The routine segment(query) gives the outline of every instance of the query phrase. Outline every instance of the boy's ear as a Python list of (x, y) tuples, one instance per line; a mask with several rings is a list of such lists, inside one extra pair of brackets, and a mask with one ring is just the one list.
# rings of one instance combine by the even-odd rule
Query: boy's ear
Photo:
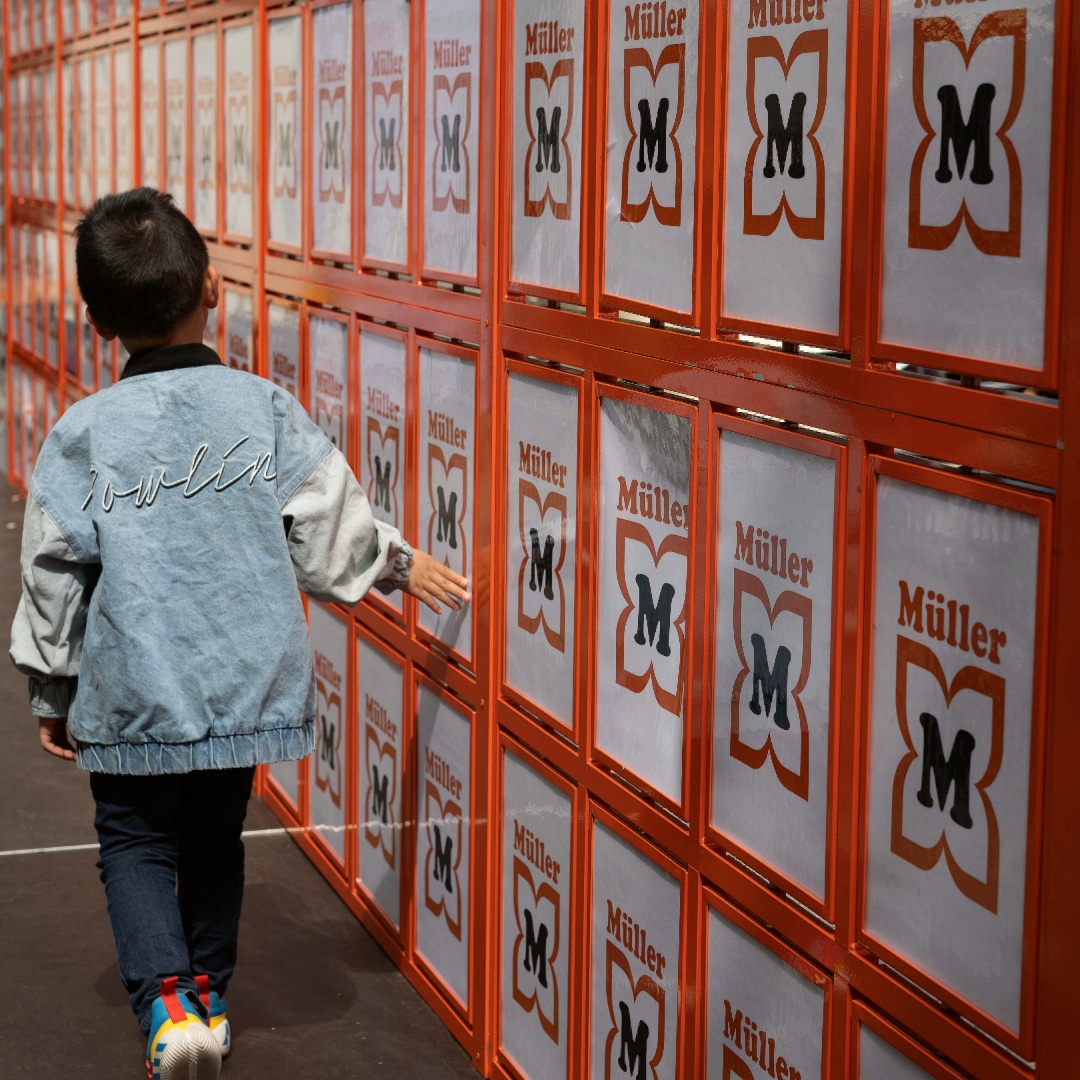
[(209, 265), (204, 279), (202, 300), (205, 307), (210, 308), (215, 308), (219, 305), (220, 291), (220, 282), (218, 272), (214, 266)]
[(106, 341), (110, 341), (116, 338), (117, 333), (101, 325), (87, 308), (84, 311), (86, 319), (102, 339)]

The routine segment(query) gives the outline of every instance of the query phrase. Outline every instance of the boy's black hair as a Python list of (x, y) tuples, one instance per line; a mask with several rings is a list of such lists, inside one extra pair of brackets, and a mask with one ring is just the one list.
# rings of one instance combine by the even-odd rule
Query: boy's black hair
[(205, 242), (188, 218), (178, 209), (170, 195), (146, 186), (118, 194), (107, 194), (95, 202), (75, 229), (77, 280), (82, 299), (98, 324), (124, 338), (149, 339), (165, 337), (199, 305), (209, 260)]

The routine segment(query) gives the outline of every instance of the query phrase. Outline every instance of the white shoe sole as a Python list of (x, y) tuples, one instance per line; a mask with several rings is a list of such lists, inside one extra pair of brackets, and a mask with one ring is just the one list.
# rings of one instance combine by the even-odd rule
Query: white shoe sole
[(219, 1080), (222, 1056), (217, 1040), (207, 1027), (200, 1025), (191, 1025), (181, 1033), (173, 1037), (163, 1052), (155, 1076), (161, 1080)]

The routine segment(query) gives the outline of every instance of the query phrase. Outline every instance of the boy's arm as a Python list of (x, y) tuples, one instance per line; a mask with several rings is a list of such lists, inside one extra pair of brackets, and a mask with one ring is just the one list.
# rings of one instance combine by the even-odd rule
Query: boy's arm
[(31, 491), (25, 507), (21, 561), (22, 595), (12, 627), (10, 656), (18, 670), (29, 678), (31, 711), (40, 719), (57, 720), (67, 716), (76, 689), (89, 599), (96, 567), (79, 562), (68, 540)]
[(316, 599), (353, 605), (359, 602), (373, 585), (385, 592), (407, 585), (414, 552), (395, 527), (375, 519), (366, 496), (343, 455), (336, 448), (330, 451), (282, 507), (291, 557), (300, 589)]

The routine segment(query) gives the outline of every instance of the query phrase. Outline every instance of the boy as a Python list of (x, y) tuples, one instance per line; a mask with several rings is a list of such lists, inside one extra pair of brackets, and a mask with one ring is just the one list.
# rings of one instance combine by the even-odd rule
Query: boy
[(89, 320), (103, 339), (119, 338), (131, 356), (117, 385), (70, 407), (45, 442), (29, 486), (22, 549), (23, 595), (12, 630), (11, 658), (28, 679), (43, 749), (91, 772), (103, 880), (123, 980), (147, 1041), (150, 1080), (214, 1080), (231, 1045), (223, 995), (234, 967), (243, 885), (242, 827), (256, 764), (302, 759), (316, 746), (312, 653), (297, 587), (317, 598), (355, 605), (372, 585), (386, 592), (398, 586), (436, 610), (468, 601), (466, 580), (404, 542), (398, 530), (376, 520), (346, 461), (288, 393), (253, 375), (228, 369), (202, 341), (208, 310), (218, 303), (218, 279), (201, 236), (166, 194), (144, 187), (97, 201), (76, 229), (76, 273)]

